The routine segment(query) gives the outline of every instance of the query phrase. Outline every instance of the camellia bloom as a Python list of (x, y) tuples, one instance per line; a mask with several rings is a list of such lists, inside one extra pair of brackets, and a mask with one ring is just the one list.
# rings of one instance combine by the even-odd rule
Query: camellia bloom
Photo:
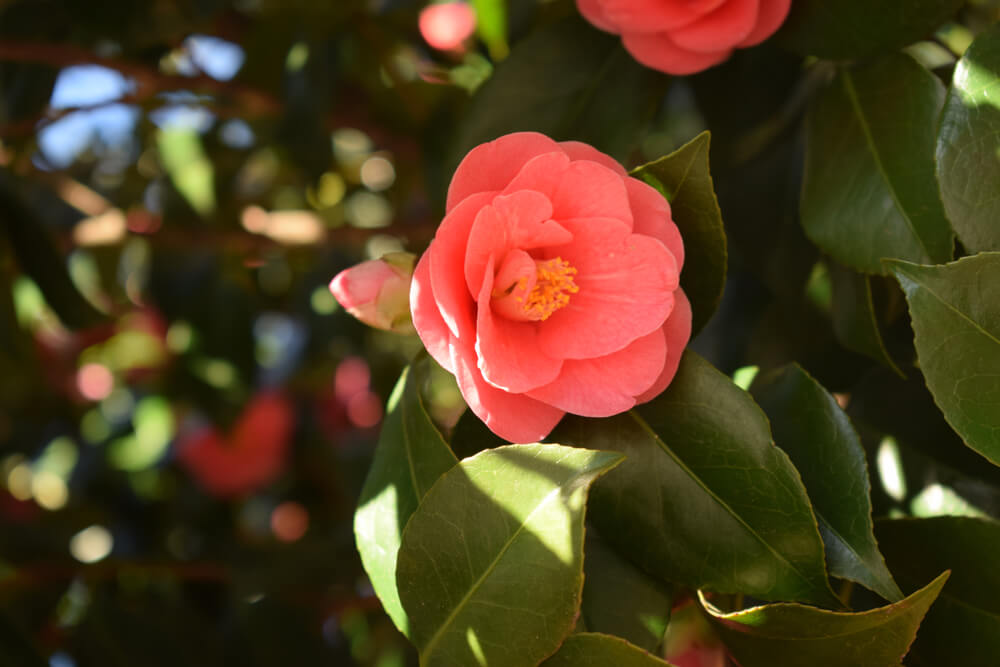
[(734, 49), (757, 45), (773, 34), (786, 18), (792, 0), (576, 0), (582, 15), (597, 28), (622, 36), (623, 45), (638, 61), (647, 66), (670, 74), (683, 75), (701, 71), (726, 60)]
[(446, 51), (460, 48), (463, 44), (474, 32), (476, 25), (476, 17), (472, 8), (464, 2), (448, 2), (439, 4), (432, 4), (421, 11), (418, 21), (421, 34), (426, 42), (435, 49)]
[(691, 308), (677, 283), (685, 252), (667, 202), (654, 188), (629, 176), (612, 158), (578, 141), (558, 143), (538, 133), (515, 133), (477, 147), (460, 163), (447, 193), (447, 214), (415, 271), (410, 298), (414, 326), (431, 355), (456, 377), (467, 404), (497, 435), (514, 442), (533, 442), (545, 437), (566, 412), (595, 418), (620, 413), (659, 394), (673, 377), (691, 330)]
[(293, 406), (284, 395), (272, 391), (256, 395), (247, 405), (227, 437), (213, 427), (203, 428), (181, 439), (178, 444), (178, 460), (208, 492), (223, 499), (246, 495), (275, 480), (284, 466), (286, 451), (290, 442), (295, 424)]
[(329, 288), (339, 303), (353, 316), (372, 327), (404, 333), (413, 333), (409, 310), (409, 293), (415, 258), (413, 254), (400, 252), (386, 254), (380, 259), (363, 262), (341, 272), (331, 281)]

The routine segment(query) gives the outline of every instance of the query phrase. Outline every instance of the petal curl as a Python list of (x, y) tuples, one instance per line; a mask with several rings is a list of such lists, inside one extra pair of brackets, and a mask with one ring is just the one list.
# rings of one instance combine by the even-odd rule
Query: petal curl
[(564, 141), (559, 143), (560, 147), (572, 161), (585, 160), (595, 162), (610, 169), (623, 178), (627, 176), (627, 173), (623, 166), (610, 156), (585, 143), (576, 141)]
[(430, 270), (430, 246), (417, 263), (411, 285), (410, 296), (410, 303), (412, 320), (419, 337), (430, 355), (437, 363), (451, 373), (455, 372), (451, 362), (450, 341), (452, 335), (439, 310), (431, 287)]
[(659, 191), (645, 183), (634, 178), (627, 178), (625, 182), (634, 218), (634, 232), (659, 239), (671, 252), (677, 262), (678, 271), (682, 270), (685, 254), (681, 233), (672, 219), (670, 205)]
[(663, 326), (666, 342), (667, 357), (660, 375), (649, 389), (636, 397), (636, 404), (644, 403), (654, 398), (664, 391), (675, 375), (683, 353), (690, 339), (692, 324), (692, 313), (690, 303), (682, 289), (678, 289), (675, 293), (675, 308)]
[(705, 70), (726, 60), (732, 52), (732, 48), (724, 48), (712, 53), (695, 52), (678, 46), (671, 39), (667, 32), (659, 33), (625, 33), (622, 39), (625, 49), (638, 61), (647, 66), (672, 75), (687, 75)]
[(743, 48), (757, 45), (772, 35), (779, 28), (786, 18), (790, 8), (791, 0), (760, 0), (760, 7), (756, 25), (749, 35), (736, 46)]
[(478, 146), (470, 151), (458, 166), (449, 187), (446, 203), (446, 211), (449, 212), (465, 198), (475, 193), (497, 191), (503, 190), (530, 159), (542, 154), (559, 151), (558, 144), (547, 136), (536, 132), (519, 132), (503, 136), (493, 141)]
[(621, 33), (633, 32), (642, 33), (658, 32), (675, 29), (689, 24), (717, 9), (728, 0), (601, 0), (600, 4), (603, 12), (603, 17)]
[(731, 0), (711, 13), (688, 25), (670, 32), (671, 39), (678, 47), (700, 53), (715, 53), (720, 50), (734, 47), (749, 36), (756, 25), (760, 0)]
[(659, 375), (667, 358), (667, 346), (663, 330), (659, 329), (636, 340), (618, 352), (592, 359), (566, 361), (557, 379), (546, 386), (530, 391), (528, 395), (573, 414), (591, 417), (604, 417), (620, 413), (631, 408), (636, 402), (635, 396), (647, 390)]

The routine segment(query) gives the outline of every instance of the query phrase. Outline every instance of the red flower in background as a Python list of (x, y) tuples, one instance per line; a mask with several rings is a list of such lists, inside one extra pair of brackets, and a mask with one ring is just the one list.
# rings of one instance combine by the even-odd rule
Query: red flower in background
[(232, 498), (247, 495), (274, 481), (282, 471), (295, 423), (293, 406), (286, 397), (278, 393), (260, 393), (249, 402), (228, 435), (223, 435), (214, 427), (205, 427), (178, 441), (178, 460), (207, 492), (222, 498)]

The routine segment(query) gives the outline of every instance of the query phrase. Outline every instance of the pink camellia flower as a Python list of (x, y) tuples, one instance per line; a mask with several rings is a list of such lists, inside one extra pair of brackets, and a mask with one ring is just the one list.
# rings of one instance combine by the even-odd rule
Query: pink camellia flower
[(285, 454), (291, 439), (295, 422), (293, 407), (288, 398), (279, 393), (267, 392), (256, 395), (246, 406), (228, 435), (223, 435), (214, 427), (202, 428), (178, 441), (178, 459), (206, 491), (218, 497), (229, 498), (244, 496), (274, 481), (281, 472), (285, 462)]
[(476, 17), (472, 8), (464, 2), (448, 2), (440, 4), (432, 4), (421, 11), (418, 20), (420, 32), (426, 42), (435, 49), (446, 51), (461, 48), (463, 44), (474, 32), (476, 25)]
[(683, 75), (701, 71), (727, 60), (734, 48), (750, 47), (762, 42), (778, 29), (789, 12), (791, 0), (576, 0), (582, 15), (597, 28), (622, 36), (623, 44), (636, 60), (647, 66), (670, 74)]
[(672, 379), (691, 331), (691, 308), (677, 283), (685, 252), (667, 202), (655, 189), (632, 177), (612, 158), (580, 142), (556, 142), (538, 133), (514, 133), (477, 147), (460, 163), (447, 193), (447, 214), (415, 271), (410, 298), (414, 326), (431, 355), (454, 375), (469, 407), (498, 435), (513, 442), (533, 442), (545, 437), (566, 412), (593, 417), (612, 416), (658, 395)]
[(413, 333), (409, 310), (409, 290), (416, 256), (409, 253), (398, 252), (386, 254), (380, 259), (363, 262), (341, 272), (331, 281), (329, 288), (339, 303), (353, 316), (372, 327), (403, 333)]

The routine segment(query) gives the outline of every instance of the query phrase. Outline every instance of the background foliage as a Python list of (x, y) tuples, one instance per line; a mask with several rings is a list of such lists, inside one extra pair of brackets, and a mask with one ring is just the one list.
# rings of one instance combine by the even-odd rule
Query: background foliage
[[(416, 1), (0, 0), (0, 663), (16, 665), (272, 665), (343, 664), (642, 665), (728, 659), (742, 665), (993, 665), (998, 654), (1000, 586), (993, 563), (1000, 537), (1000, 228), (996, 211), (1000, 181), (1000, 5), (994, 0), (795, 1), (786, 25), (773, 39), (699, 75), (672, 79), (637, 65), (614, 39), (581, 21), (571, 0), (477, 0), (478, 34), (463, 52), (433, 52), (418, 35)], [(612, 155), (669, 198), (688, 249), (682, 283), (692, 299), (696, 335), (669, 390), (635, 411), (606, 420), (564, 419), (546, 445), (504, 446), (464, 409), (452, 379), (419, 354), (420, 340), (366, 329), (339, 309), (325, 286), (341, 268), (395, 250), (423, 251), (441, 217), (448, 178), (470, 147), (516, 129), (585, 141)]]

